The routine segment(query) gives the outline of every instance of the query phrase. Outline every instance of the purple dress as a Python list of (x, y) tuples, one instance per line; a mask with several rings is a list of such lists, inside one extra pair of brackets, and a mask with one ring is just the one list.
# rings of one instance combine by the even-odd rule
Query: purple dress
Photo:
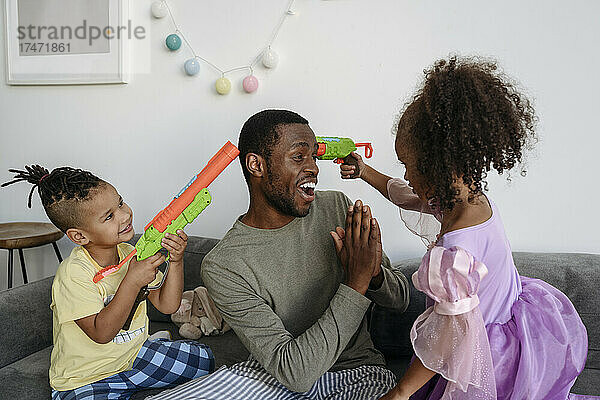
[[(444, 234), (425, 255), (419, 268), (412, 278), (416, 288), (427, 295), (427, 309), (415, 322), (410, 336), (416, 353), (424, 365), (438, 374), (410, 398), (412, 399), (543, 399), (556, 400), (596, 398), (569, 394), (569, 390), (584, 367), (587, 355), (587, 332), (576, 310), (565, 294), (543, 281), (520, 276), (514, 264), (510, 247), (496, 206), (490, 201), (493, 216), (484, 223)], [(400, 205), (407, 200), (398, 193), (404, 193), (400, 186), (403, 182), (394, 178), (387, 184), (392, 202)]]

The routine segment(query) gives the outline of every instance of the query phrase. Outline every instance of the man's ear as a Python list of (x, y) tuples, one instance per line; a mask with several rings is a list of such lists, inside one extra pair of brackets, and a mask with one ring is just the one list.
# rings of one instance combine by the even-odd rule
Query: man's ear
[(71, 228), (66, 231), (66, 236), (74, 243), (81, 246), (85, 245), (89, 243), (89, 240), (86, 235), (82, 230), (74, 228)]
[(247, 170), (249, 171), (252, 176), (257, 178), (261, 178), (265, 176), (266, 168), (266, 163), (263, 157), (257, 154), (253, 153), (247, 153), (245, 161)]

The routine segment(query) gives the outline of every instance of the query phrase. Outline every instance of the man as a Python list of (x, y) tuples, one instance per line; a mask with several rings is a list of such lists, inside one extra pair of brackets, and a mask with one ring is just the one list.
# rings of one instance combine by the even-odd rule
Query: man
[[(265, 110), (251, 117), (243, 126), (239, 140), (240, 159), (250, 194), (249, 211), (239, 218), (220, 242), (205, 258), (202, 265), (202, 279), (219, 310), (251, 354), (251, 360), (219, 371), (201, 382), (194, 390), (204, 398), (241, 399), (301, 398), (295, 392), (305, 392), (303, 399), (316, 397), (366, 399), (379, 398), (395, 385), (394, 375), (385, 368), (384, 358), (374, 347), (367, 330), (365, 314), (372, 300), (383, 306), (404, 310), (408, 303), (408, 282), (401, 273), (391, 269), (389, 259), (382, 254), (378, 227), (371, 217), (369, 208), (358, 201), (354, 208), (348, 198), (338, 191), (315, 192), (319, 170), (316, 164), (317, 139), (305, 119), (293, 112), (281, 110)], [(348, 230), (352, 228), (356, 246), (352, 246)]]

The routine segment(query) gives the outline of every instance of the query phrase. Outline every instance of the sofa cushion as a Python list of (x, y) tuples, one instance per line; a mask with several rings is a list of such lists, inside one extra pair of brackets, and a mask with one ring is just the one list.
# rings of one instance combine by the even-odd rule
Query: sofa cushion
[(0, 368), (1, 368), (47, 347), (52, 344), (52, 313), (50, 308), (51, 300), (51, 288), (53, 276), (45, 279), (6, 290), (0, 292), (0, 331), (2, 335), (2, 347), (0, 353)]
[(571, 390), (572, 393), (587, 395), (591, 395), (600, 396), (600, 370), (593, 368), (585, 368), (582, 372), (578, 377), (576, 381)]
[(30, 400), (49, 399), (51, 396), (51, 390), (49, 384), (49, 377), (48, 373), (50, 362), (50, 354), (53, 346), (49, 346), (0, 369), (0, 399), (9, 399)]

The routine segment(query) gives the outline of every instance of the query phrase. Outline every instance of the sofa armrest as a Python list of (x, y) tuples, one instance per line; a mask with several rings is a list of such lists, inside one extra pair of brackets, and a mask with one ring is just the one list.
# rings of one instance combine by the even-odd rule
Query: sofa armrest
[(51, 300), (51, 288), (54, 277), (50, 277), (42, 280), (30, 283), (0, 292), (0, 332), (2, 336), (0, 342), (0, 368), (45, 348), (52, 345), (52, 313), (50, 308)]

